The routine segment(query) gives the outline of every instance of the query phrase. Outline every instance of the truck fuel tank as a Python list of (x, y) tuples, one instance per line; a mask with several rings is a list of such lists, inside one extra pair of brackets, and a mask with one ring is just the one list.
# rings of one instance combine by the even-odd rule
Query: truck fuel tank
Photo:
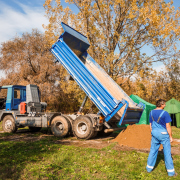
[(21, 102), (20, 105), (20, 114), (25, 114), (27, 111), (26, 103), (25, 102)]

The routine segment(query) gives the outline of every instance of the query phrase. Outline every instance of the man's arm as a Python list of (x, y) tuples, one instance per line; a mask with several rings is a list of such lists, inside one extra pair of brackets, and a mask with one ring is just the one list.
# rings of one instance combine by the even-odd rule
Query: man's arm
[(150, 131), (152, 131), (152, 124), (150, 122)]
[(173, 142), (172, 133), (170, 123), (166, 123), (166, 128), (168, 133), (170, 137), (170, 142)]

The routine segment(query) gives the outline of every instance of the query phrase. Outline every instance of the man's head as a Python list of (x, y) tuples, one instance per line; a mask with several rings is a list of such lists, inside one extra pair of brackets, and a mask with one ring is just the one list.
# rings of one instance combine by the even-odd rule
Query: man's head
[(159, 99), (156, 103), (156, 107), (164, 109), (164, 108), (166, 105), (166, 101), (162, 99)]

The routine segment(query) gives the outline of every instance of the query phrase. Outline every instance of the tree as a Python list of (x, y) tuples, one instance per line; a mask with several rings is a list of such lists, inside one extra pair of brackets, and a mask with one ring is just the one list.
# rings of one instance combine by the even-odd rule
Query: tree
[(156, 71), (152, 71), (150, 76), (138, 77), (136, 80), (134, 89), (134, 93), (136, 94), (147, 101), (155, 104), (156, 101), (161, 98), (166, 100), (167, 101), (173, 98), (180, 100), (180, 64), (179, 59), (173, 59), (170, 61), (168, 61), (165, 67), (165, 70), (157, 73)]
[(168, 99), (174, 98), (180, 101), (180, 63), (179, 59), (172, 59), (172, 61), (168, 62), (167, 61), (166, 68), (166, 69), (169, 81), (168, 82), (167, 91), (168, 89), (168, 94), (167, 94), (170, 98)]
[[(62, 21), (68, 24), (87, 36), (90, 43), (89, 53), (106, 71), (115, 80), (119, 77), (124, 77), (128, 80), (133, 75), (137, 73), (142, 75), (150, 70), (153, 62), (162, 61), (167, 61), (176, 56), (180, 53), (177, 49), (177, 41), (179, 41), (180, 35), (180, 27), (179, 22), (180, 14), (179, 10), (175, 11), (174, 7), (172, 6), (173, 2), (167, 3), (163, 0), (105, 0), (66, 0), (66, 2), (75, 6), (79, 11), (76, 15), (69, 7), (63, 8), (60, 0), (46, 0), (44, 5), (50, 24), (44, 28), (46, 28), (46, 35), (50, 41), (51, 45), (55, 41), (62, 31), (60, 23)], [(151, 49), (153, 55), (147, 56), (144, 52), (144, 48)]]
[[(63, 67), (59, 63), (54, 63), (55, 59), (49, 51), (51, 46), (43, 34), (42, 34), (37, 30), (32, 30), (32, 33), (25, 33), (20, 37), (16, 37), (10, 41), (4, 42), (1, 47), (0, 52), (1, 56), (0, 57), (0, 69), (6, 71), (6, 78), (1, 79), (1, 85), (21, 85), (34, 84), (38, 85), (41, 91), (41, 95), (42, 101), (48, 102), (48, 109), (52, 110), (68, 112), (78, 110), (79, 103), (72, 92), (67, 90), (67, 87), (63, 87), (62, 84), (64, 80), (67, 73)], [(62, 104), (67, 104), (67, 106), (63, 106)]]
[(37, 31), (39, 30), (32, 30), (32, 34), (27, 33), (23, 34), (21, 38), (17, 37), (10, 41), (3, 43), (2, 44), (2, 48), (1, 46), (0, 52), (2, 56), (0, 58), (1, 61), (0, 68), (6, 72), (7, 76), (11, 76), (10, 82), (8, 83), (13, 84), (14, 84), (18, 82), (22, 84), (22, 83), (26, 82), (27, 83), (33, 83), (41, 85), (41, 84), (46, 82), (53, 83), (56, 79), (58, 73), (58, 76), (60, 72), (59, 67), (55, 66), (53, 62), (53, 56), (52, 58), (50, 51), (49, 53), (50, 46), (48, 42), (44, 37), (44, 35), (39, 32)]

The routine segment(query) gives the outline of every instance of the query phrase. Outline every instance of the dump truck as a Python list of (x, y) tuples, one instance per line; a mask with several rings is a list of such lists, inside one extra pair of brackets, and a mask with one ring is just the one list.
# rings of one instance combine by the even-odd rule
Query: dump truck
[[(136, 104), (120, 87), (100, 66), (88, 53), (87, 51), (90, 45), (88, 41), (87, 37), (82, 34), (66, 24), (62, 22), (61, 24), (63, 28), (64, 32), (60, 36), (54, 44), (50, 50), (55, 57), (58, 62), (60, 62), (70, 75), (77, 83), (99, 110), (99, 113), (93, 114), (80, 115), (73, 120), (73, 132), (76, 137), (88, 139), (92, 137), (95, 137), (98, 131), (112, 132), (123, 128), (119, 126), (126, 124), (133, 124), (138, 123), (142, 113), (144, 109), (144, 104), (142, 103)], [(105, 131), (103, 127), (104, 126), (106, 127)]]
[(14, 133), (16, 132), (18, 128), (29, 127), (29, 130), (35, 132), (40, 131), (42, 127), (51, 127), (51, 131), (57, 136), (65, 136), (70, 133), (70, 117), (63, 115), (59, 112), (46, 112), (47, 103), (45, 102), (40, 102), (40, 92), (38, 87), (39, 86), (30, 84), (26, 86), (16, 85), (14, 85), (0, 86), (0, 121), (2, 121), (2, 123), (3, 131), (9, 133)]
[[(69, 74), (86, 94), (86, 96), (80, 108), (78, 113), (75, 113), (66, 115), (59, 112), (54, 112), (50, 113), (46, 112), (46, 103), (40, 101), (40, 94), (38, 86), (34, 85), (20, 86), (2, 86), (0, 89), (7, 89), (7, 97), (0, 97), (0, 121), (4, 121), (2, 122), (4, 132), (15, 132), (20, 127), (28, 126), (31, 131), (38, 131), (43, 127), (50, 127), (52, 132), (56, 136), (63, 137), (73, 133), (78, 139), (88, 139), (96, 137), (98, 132), (103, 132), (107, 133), (123, 129), (122, 125), (129, 124), (134, 124), (139, 122), (142, 113), (144, 109), (144, 104), (140, 103), (136, 104), (105, 71), (99, 65), (88, 53), (87, 51), (90, 45), (87, 39), (88, 38), (63, 22), (61, 24), (64, 30), (63, 35), (62, 33), (56, 42), (55, 42), (50, 50), (56, 58), (56, 61), (60, 62)], [(82, 115), (81, 112), (87, 100), (88, 97), (96, 106), (99, 110), (97, 114), (90, 113)]]

